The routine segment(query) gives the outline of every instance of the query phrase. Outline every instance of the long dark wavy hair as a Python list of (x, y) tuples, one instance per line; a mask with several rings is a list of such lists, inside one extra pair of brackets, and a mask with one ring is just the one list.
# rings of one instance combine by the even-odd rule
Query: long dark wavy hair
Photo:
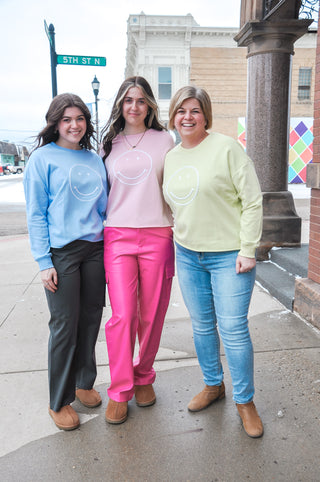
[(151, 87), (145, 78), (138, 76), (134, 76), (124, 80), (119, 89), (114, 102), (110, 116), (106, 124), (102, 130), (102, 147), (104, 152), (103, 161), (109, 155), (112, 149), (112, 140), (125, 128), (125, 120), (122, 114), (122, 108), (125, 96), (130, 88), (135, 87), (140, 88), (148, 106), (148, 113), (144, 121), (146, 129), (151, 128), (160, 131), (165, 130), (165, 127), (160, 123), (158, 106), (153, 93)]
[(65, 109), (71, 107), (75, 107), (79, 108), (85, 117), (87, 126), (85, 134), (78, 144), (83, 148), (91, 150), (93, 147), (91, 143), (91, 139), (95, 139), (94, 134), (94, 128), (91, 119), (91, 115), (89, 109), (79, 96), (69, 93), (63, 93), (53, 98), (45, 117), (47, 124), (41, 131), (36, 138), (36, 145), (35, 149), (50, 143), (51, 142), (56, 142), (59, 137), (59, 133), (57, 127), (64, 114)]

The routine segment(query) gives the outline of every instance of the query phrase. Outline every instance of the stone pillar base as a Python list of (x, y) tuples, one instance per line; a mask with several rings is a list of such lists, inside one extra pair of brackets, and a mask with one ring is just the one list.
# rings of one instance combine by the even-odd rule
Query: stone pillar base
[(257, 250), (257, 260), (262, 261), (267, 260), (269, 256), (269, 252), (272, 247), (301, 247), (301, 218), (297, 215), (294, 204), (292, 193), (288, 191), (280, 191), (278, 192), (263, 192), (263, 229), (260, 244)]
[(317, 283), (307, 278), (303, 278), (295, 280), (295, 293), (293, 310), (300, 314), (306, 320), (319, 329), (320, 329), (320, 284)]

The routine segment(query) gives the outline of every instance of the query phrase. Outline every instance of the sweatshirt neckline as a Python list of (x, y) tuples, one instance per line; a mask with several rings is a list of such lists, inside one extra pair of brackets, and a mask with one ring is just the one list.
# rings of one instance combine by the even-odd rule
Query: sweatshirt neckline
[(190, 148), (186, 148), (182, 146), (182, 141), (179, 145), (181, 150), (185, 151), (186, 152), (190, 152), (198, 148), (202, 145), (210, 138), (215, 134), (213, 133), (209, 133), (200, 143), (195, 146)]
[[(141, 136), (143, 133), (143, 132), (138, 133), (134, 134), (125, 134), (125, 136), (122, 130), (119, 134), (119, 136), (123, 136), (124, 138), (124, 136), (128, 138), (129, 137), (137, 136)], [(153, 129), (148, 128), (144, 131), (144, 138), (148, 133), (148, 132), (152, 130)]]
[(50, 144), (56, 148), (59, 149), (69, 152), (82, 152), (86, 149), (83, 148), (79, 149), (71, 149), (64, 147), (60, 146), (54, 142), (52, 141)]

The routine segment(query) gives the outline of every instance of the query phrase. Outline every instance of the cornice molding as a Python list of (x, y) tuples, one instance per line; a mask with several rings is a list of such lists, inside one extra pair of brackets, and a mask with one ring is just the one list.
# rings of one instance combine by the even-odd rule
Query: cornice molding
[(312, 21), (307, 19), (290, 19), (286, 20), (281, 20), (273, 22), (265, 21), (254, 21), (246, 23), (240, 31), (234, 38), (239, 47), (248, 47), (248, 57), (259, 54), (271, 52), (281, 52), (291, 54), (295, 53), (293, 47), (295, 41), (304, 35), (308, 31), (308, 27)]

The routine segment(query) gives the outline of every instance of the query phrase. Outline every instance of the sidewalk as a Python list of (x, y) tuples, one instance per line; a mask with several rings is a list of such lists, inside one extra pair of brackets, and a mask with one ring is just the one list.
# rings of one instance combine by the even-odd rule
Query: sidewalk
[(309, 188), (302, 184), (293, 184), (288, 186), (294, 198), (295, 207), (298, 215), (301, 219), (301, 247), (295, 248), (273, 248), (269, 253), (269, 260), (257, 263), (256, 281), (262, 285), (267, 291), (291, 311), (293, 310), (295, 291), (295, 280), (298, 278), (303, 278), (307, 277), (308, 269), (309, 247), (310, 192)]
[(98, 368), (96, 386), (103, 398), (102, 406), (90, 410), (75, 402), (73, 407), (79, 412), (81, 427), (73, 432), (62, 432), (57, 429), (48, 415), (47, 361), (48, 311), (36, 264), (31, 257), (27, 235), (0, 236), (0, 286), (1, 290), (0, 319), (0, 476), (1, 482), (86, 481), (160, 481), (212, 481), (225, 482), (250, 480), (259, 482), (278, 481), (293, 481), (314, 482), (320, 480), (319, 448), (320, 412), (320, 333), (288, 310), (259, 286), (255, 287), (250, 313), (250, 324), (255, 353), (256, 404), (264, 424), (266, 434), (260, 439), (251, 439), (244, 433), (233, 401), (230, 377), (224, 355), (226, 398), (202, 412), (194, 414), (188, 412), (187, 405), (192, 396), (202, 389), (203, 384), (193, 344), (190, 321), (175, 278), (171, 300), (156, 364), (157, 378), (155, 384), (157, 403), (152, 407), (138, 408), (133, 399), (129, 405), (129, 417), (126, 423), (113, 427), (105, 422), (104, 415), (108, 399), (106, 391), (109, 381), (108, 360), (103, 326), (110, 315), (110, 307), (106, 306), (96, 349)]

